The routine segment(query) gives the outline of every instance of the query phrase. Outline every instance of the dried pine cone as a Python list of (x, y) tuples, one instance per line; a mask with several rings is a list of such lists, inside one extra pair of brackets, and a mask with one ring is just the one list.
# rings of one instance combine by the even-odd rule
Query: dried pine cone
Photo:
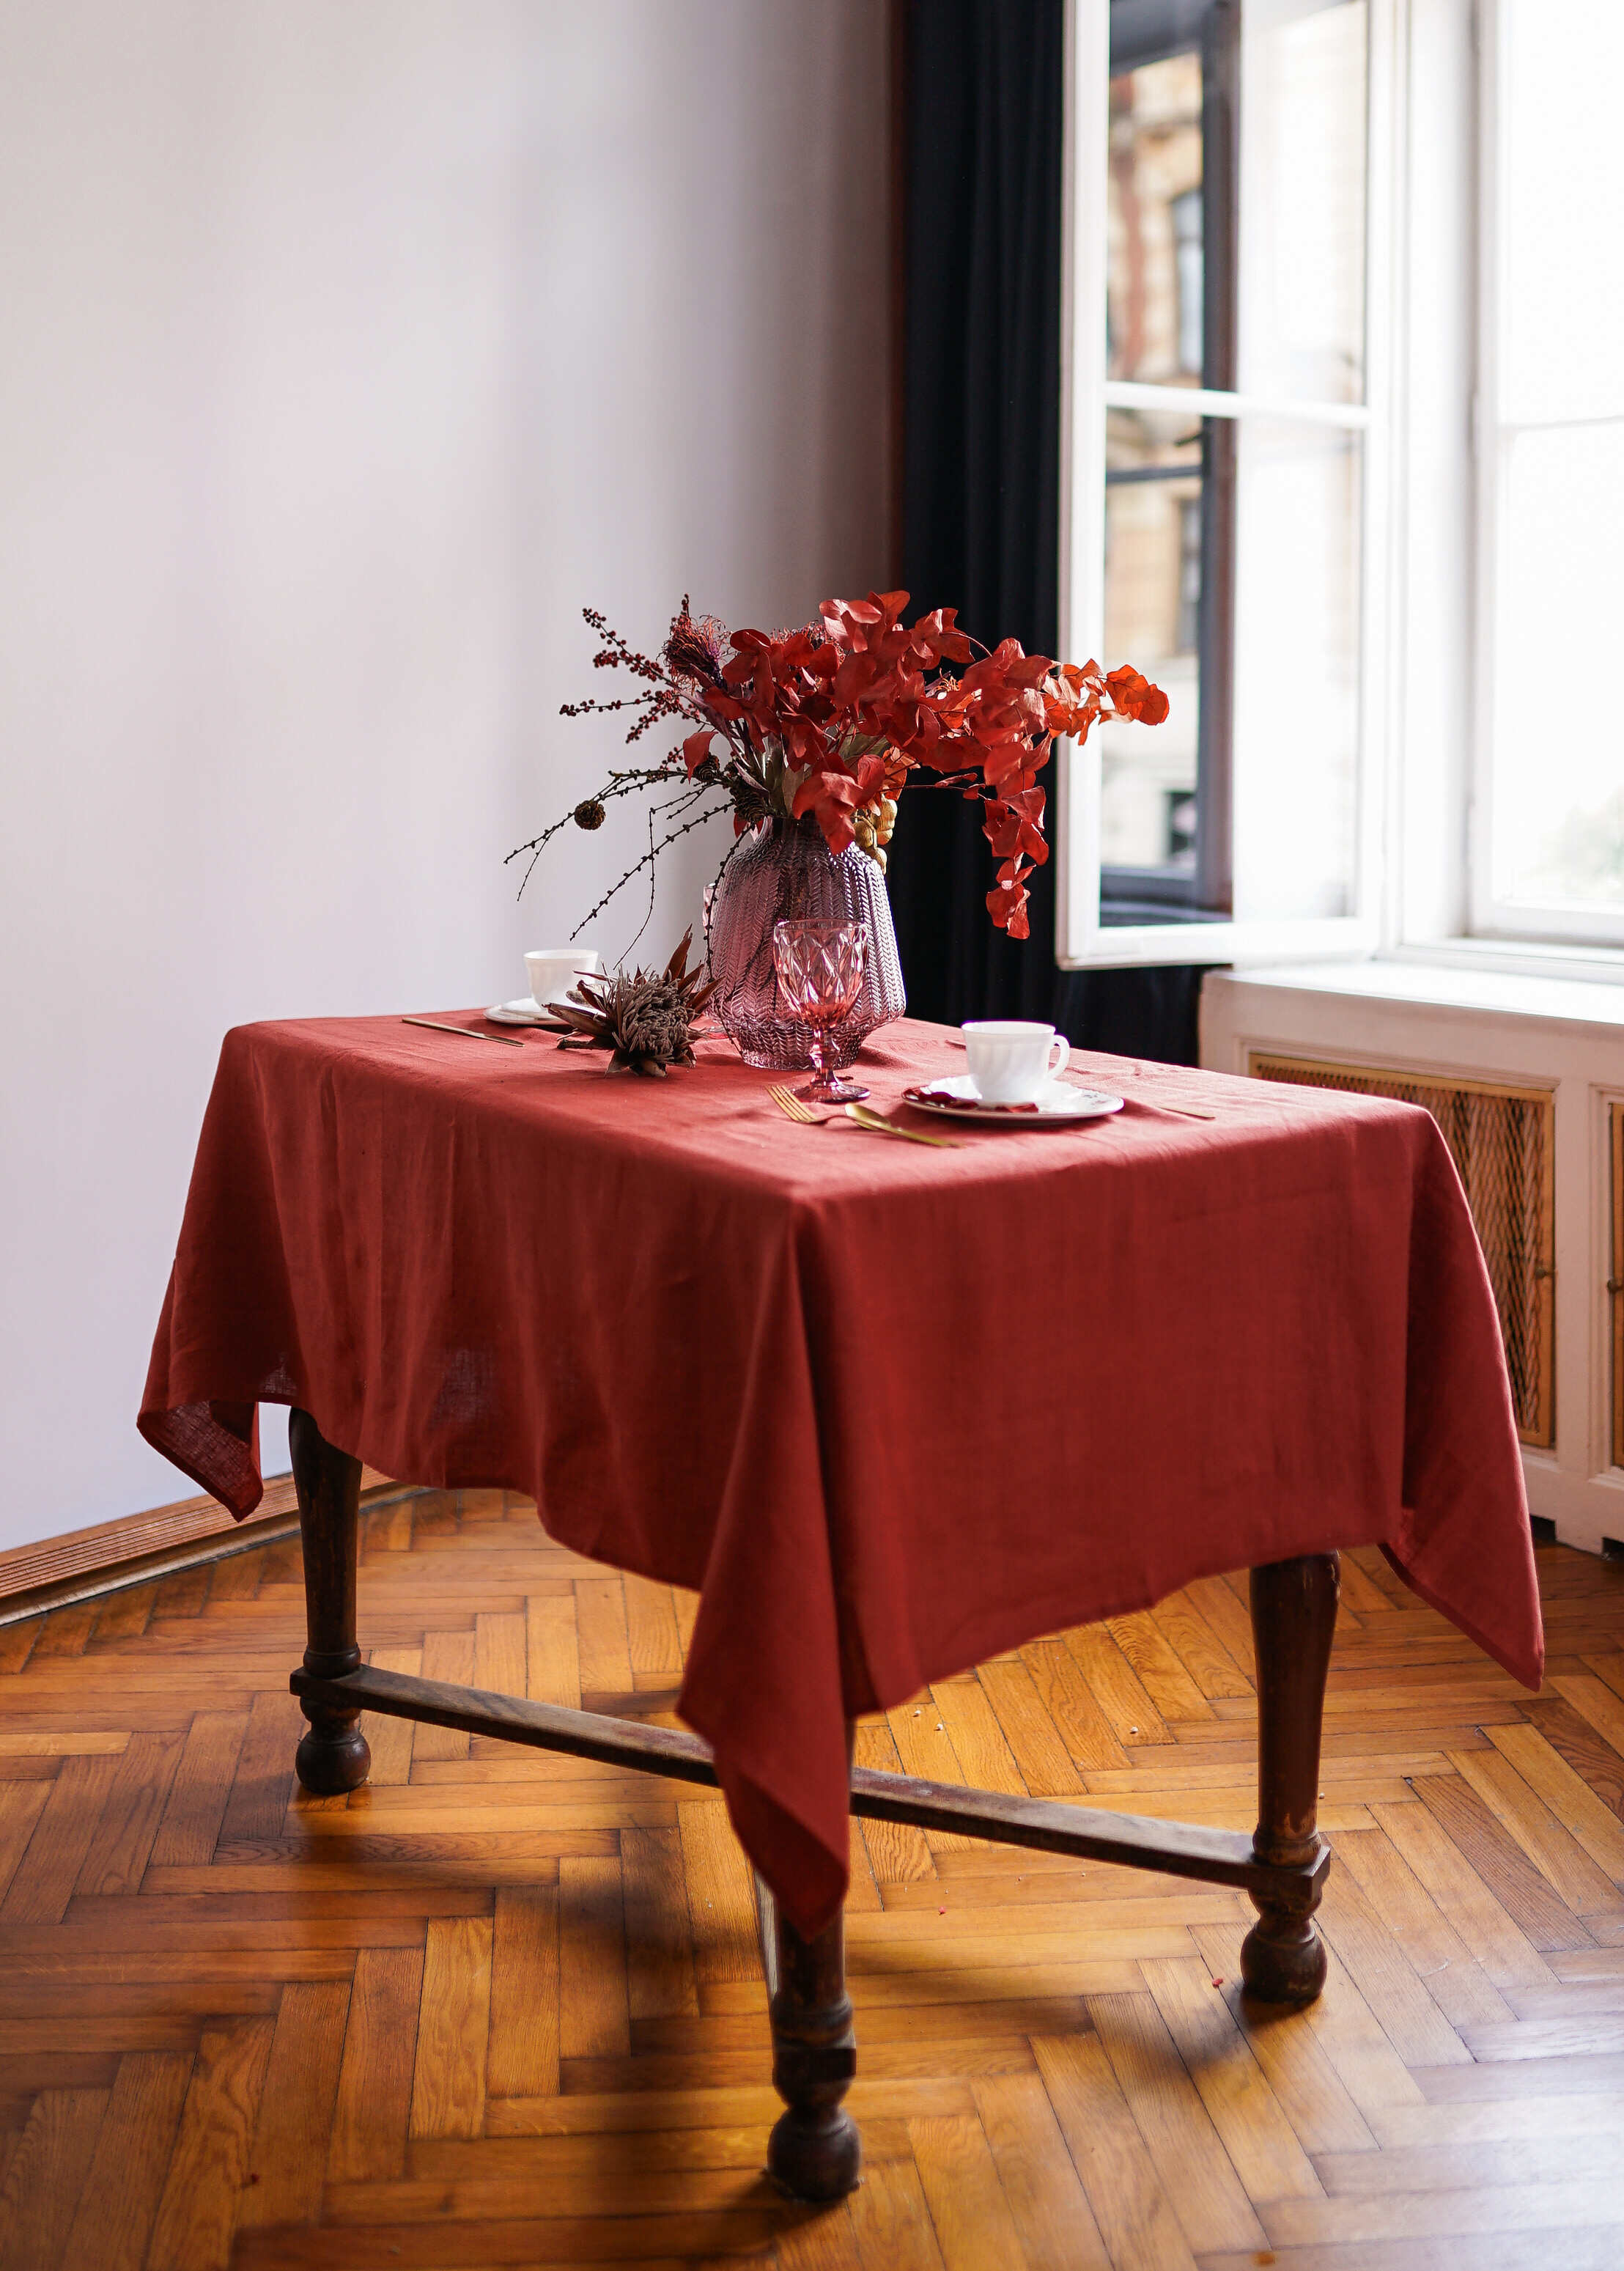
[(626, 972), (581, 979), (557, 1013), (574, 1031), (559, 1045), (565, 1048), (604, 1047), (612, 1050), (611, 1068), (662, 1078), (671, 1064), (693, 1064), (693, 1024), (716, 991), (716, 981), (704, 981), (702, 966), (690, 971), (686, 960), (692, 940), (691, 926), (663, 972)]
[(581, 802), (574, 808), (573, 816), (575, 824), (583, 830), (593, 831), (603, 826), (606, 816), (604, 803), (597, 798), (590, 798)]

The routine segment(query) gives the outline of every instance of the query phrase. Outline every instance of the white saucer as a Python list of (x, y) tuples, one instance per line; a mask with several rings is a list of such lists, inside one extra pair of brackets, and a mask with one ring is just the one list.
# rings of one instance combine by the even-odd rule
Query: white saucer
[(911, 1108), (963, 1121), (974, 1121), (983, 1125), (1018, 1128), (1071, 1124), (1113, 1114), (1123, 1108), (1123, 1098), (1079, 1087), (1064, 1082), (1052, 1082), (1039, 1092), (1034, 1111), (983, 1103), (972, 1078), (966, 1074), (917, 1083), (958, 1102), (926, 1100), (916, 1093), (908, 1093), (904, 1099)]
[(502, 1024), (526, 1026), (553, 1021), (556, 1016), (556, 1005), (566, 1001), (566, 994), (550, 997), (549, 1006), (545, 1009), (538, 1007), (530, 996), (520, 997), (508, 1002), (487, 1009), (484, 1015), (488, 1021)]

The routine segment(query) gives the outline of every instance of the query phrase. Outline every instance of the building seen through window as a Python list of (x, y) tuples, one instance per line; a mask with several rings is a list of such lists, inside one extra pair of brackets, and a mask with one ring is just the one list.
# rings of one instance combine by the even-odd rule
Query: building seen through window
[[(1101, 919), (1134, 920), (1145, 903), (1193, 916), (1342, 914), (1354, 888), (1360, 712), (1368, 11), (1364, 0), (1111, 0), (1107, 197), (1104, 642), (1167, 689), (1170, 716), (1154, 737), (1108, 728), (1101, 736)], [(1288, 692), (1298, 723), (1282, 723)]]
[[(1117, 408), (1107, 414), (1107, 652), (1146, 658), (1139, 665), (1169, 693), (1170, 714), (1152, 750), (1130, 744), (1104, 751), (1102, 860), (1122, 874), (1118, 896), (1175, 879), (1187, 885), (1194, 880), (1199, 692), (1200, 517), (1203, 480), (1201, 420)], [(1198, 387), (1203, 364), (1202, 59), (1193, 49), (1113, 73), (1109, 94), (1110, 144), (1108, 293), (1108, 374), (1112, 378)]]

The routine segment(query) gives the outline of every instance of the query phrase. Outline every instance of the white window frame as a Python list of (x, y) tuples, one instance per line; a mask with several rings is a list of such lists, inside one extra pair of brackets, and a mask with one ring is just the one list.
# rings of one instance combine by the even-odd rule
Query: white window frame
[(1101, 755), (1098, 741), (1066, 745), (1057, 762), (1057, 960), (1064, 968), (1152, 964), (1213, 964), (1368, 957), (1384, 942), (1387, 878), (1384, 854), (1390, 736), (1389, 658), (1398, 564), (1391, 484), (1398, 284), (1394, 216), (1401, 208), (1403, 61), (1408, 0), (1369, 0), (1366, 402), (1345, 406), (1272, 402), (1196, 389), (1167, 390), (1107, 379), (1105, 350), (1109, 0), (1067, 0), (1065, 27), (1066, 120), (1064, 154), (1060, 616), (1063, 652), (1070, 659), (1097, 656), (1109, 666), (1133, 658), (1101, 655), (1104, 597), (1105, 418), (1107, 408), (1167, 409), (1234, 417), (1257, 413), (1361, 431), (1366, 440), (1362, 484), (1361, 722), (1353, 912), (1346, 916), (1288, 920), (1168, 921), (1105, 927), (1101, 919)]
[(1494, 657), (1499, 629), (1496, 574), (1503, 547), (1504, 467), (1511, 443), (1519, 432), (1547, 430), (1552, 425), (1605, 422), (1592, 418), (1516, 422), (1501, 417), (1499, 398), (1500, 317), (1505, 291), (1502, 93), (1509, 75), (1509, 11), (1499, 0), (1478, 0), (1479, 323), (1475, 439), (1477, 465), (1476, 530), (1478, 566), (1473, 678), (1474, 739), (1469, 836), (1470, 933), (1487, 950), (1522, 949), (1553, 956), (1624, 949), (1624, 909), (1539, 907), (1497, 899), (1494, 889), (1494, 805), (1496, 742)]

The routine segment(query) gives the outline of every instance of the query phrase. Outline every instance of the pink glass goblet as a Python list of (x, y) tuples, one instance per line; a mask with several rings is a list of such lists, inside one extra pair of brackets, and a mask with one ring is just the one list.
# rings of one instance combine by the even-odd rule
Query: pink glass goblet
[(866, 1087), (846, 1081), (825, 1064), (828, 1031), (850, 1012), (861, 991), (868, 942), (867, 923), (813, 918), (777, 921), (773, 935), (775, 965), (780, 994), (790, 1013), (807, 1025), (813, 1080), (793, 1091), (800, 1100), (834, 1104), (860, 1100), (870, 1093)]

